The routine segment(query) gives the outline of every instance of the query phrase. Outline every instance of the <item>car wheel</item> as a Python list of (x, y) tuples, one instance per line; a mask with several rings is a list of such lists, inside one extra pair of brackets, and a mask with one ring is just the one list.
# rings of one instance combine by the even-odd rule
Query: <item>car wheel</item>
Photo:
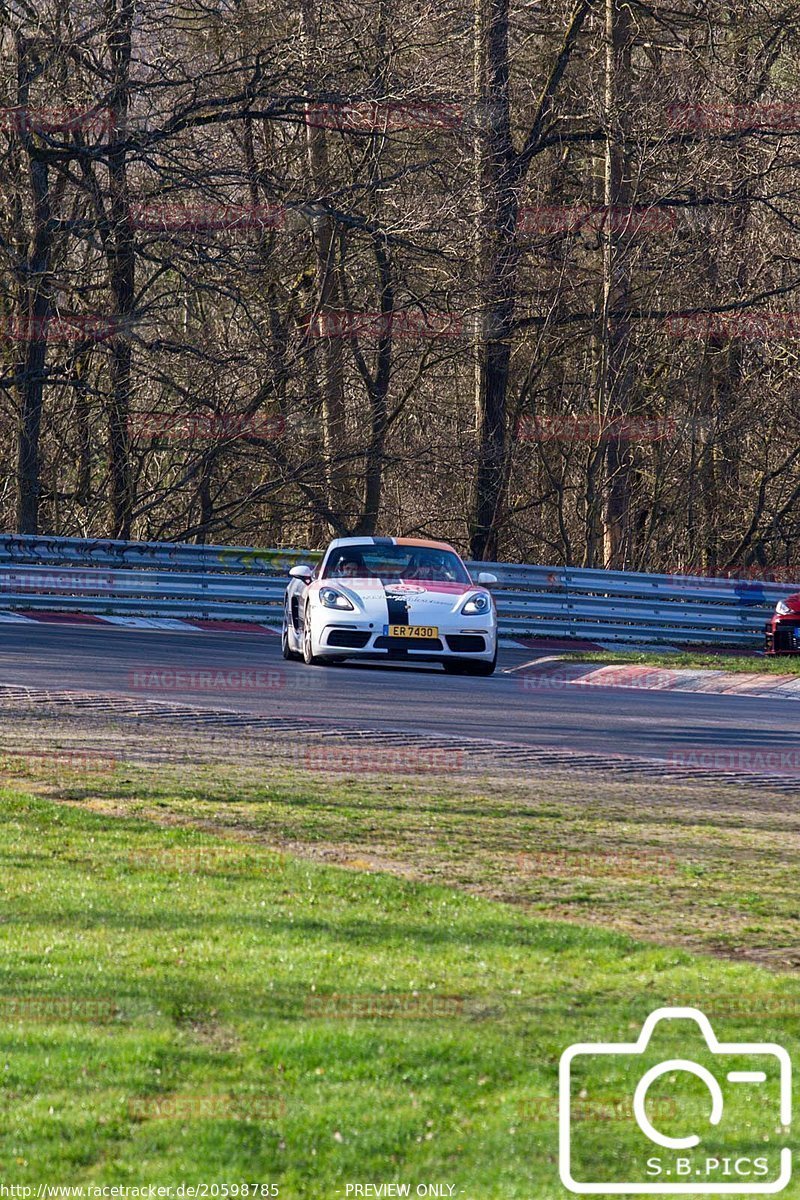
[(469, 675), (478, 676), (491, 676), (494, 672), (496, 668), (496, 657), (490, 662), (467, 662), (465, 665), (465, 673)]
[(303, 646), (302, 658), (306, 665), (327, 665), (330, 660), (323, 656), (314, 655), (312, 651), (311, 628), (308, 609), (307, 607), (304, 614), (302, 646)]
[(282, 628), (281, 641), (281, 646), (283, 658), (287, 660), (300, 660), (303, 655), (292, 649), (290, 645), (287, 618), (285, 614)]
[(491, 676), (495, 671), (497, 663), (497, 647), (496, 645), (493, 658), (490, 662), (471, 661), (466, 663), (467, 673), (476, 676)]
[(497, 661), (497, 649), (493, 658), (490, 662), (460, 659), (445, 660), (444, 665), (447, 672), (451, 674), (462, 674), (474, 676), (490, 676), (495, 672)]

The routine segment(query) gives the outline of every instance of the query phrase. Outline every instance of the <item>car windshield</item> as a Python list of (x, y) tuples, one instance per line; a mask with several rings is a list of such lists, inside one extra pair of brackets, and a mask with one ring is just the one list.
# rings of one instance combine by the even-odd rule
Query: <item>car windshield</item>
[(323, 574), (323, 578), (373, 578), (383, 580), (426, 580), (469, 584), (470, 580), (467, 572), (457, 555), (453, 552), (425, 546), (378, 546), (367, 543), (343, 546), (333, 550), (329, 557)]

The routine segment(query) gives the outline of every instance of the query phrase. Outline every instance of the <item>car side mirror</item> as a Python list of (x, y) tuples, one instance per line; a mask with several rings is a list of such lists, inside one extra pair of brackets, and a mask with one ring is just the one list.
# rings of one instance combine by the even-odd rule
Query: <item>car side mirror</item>
[(290, 568), (289, 573), (290, 577), (302, 580), (306, 585), (309, 584), (313, 576), (313, 570), (308, 564), (300, 564)]
[(495, 574), (487, 572), (480, 572), (477, 577), (477, 582), (483, 585), (496, 584), (498, 580)]

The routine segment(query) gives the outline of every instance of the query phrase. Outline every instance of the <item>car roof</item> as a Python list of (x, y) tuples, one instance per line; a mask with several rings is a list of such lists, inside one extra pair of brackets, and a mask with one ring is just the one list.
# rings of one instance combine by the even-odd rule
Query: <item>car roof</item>
[(450, 544), (444, 542), (426, 539), (408, 538), (374, 537), (363, 537), (346, 537), (332, 540), (329, 544), (328, 551), (341, 547), (358, 545), (362, 546), (366, 545), (385, 546), (391, 545), (425, 547), (458, 554)]

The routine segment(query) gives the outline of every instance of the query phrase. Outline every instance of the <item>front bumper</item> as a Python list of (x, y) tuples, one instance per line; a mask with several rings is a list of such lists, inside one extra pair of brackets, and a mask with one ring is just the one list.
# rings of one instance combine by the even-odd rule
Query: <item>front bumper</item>
[(493, 661), (496, 651), (496, 628), (487, 626), (484, 622), (478, 629), (459, 624), (449, 628), (439, 625), (439, 638), (414, 640), (386, 636), (382, 627), (370, 626), (366, 621), (327, 621), (318, 633), (317, 645), (319, 654), (407, 661), (440, 661), (451, 658), (462, 658), (477, 661)]
[(800, 614), (775, 614), (765, 626), (765, 646), (766, 654), (770, 656), (800, 654)]

